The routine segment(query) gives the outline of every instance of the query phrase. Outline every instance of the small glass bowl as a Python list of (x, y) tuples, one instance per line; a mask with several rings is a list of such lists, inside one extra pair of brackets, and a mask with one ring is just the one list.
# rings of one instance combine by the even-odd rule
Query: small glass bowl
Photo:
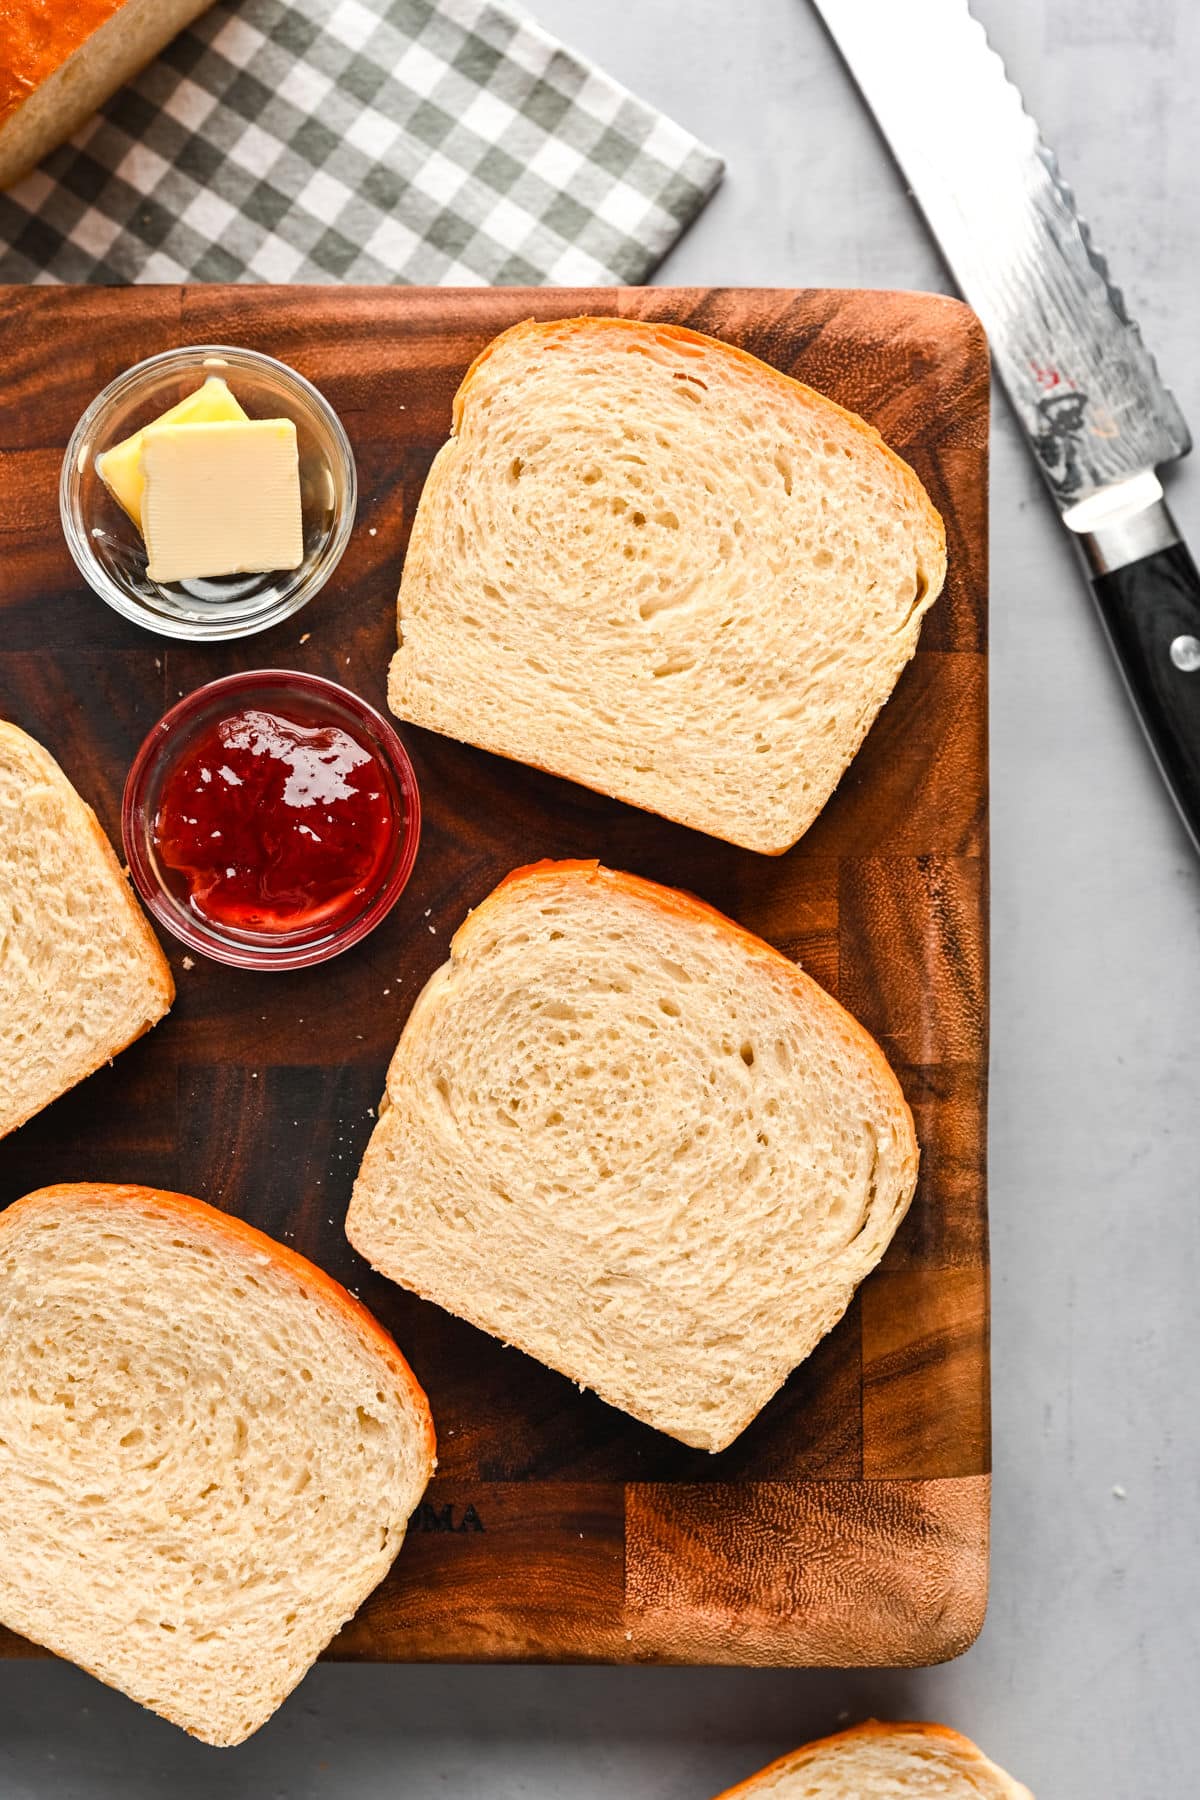
[[(289, 670), (260, 670), (226, 676), (188, 694), (164, 715), (142, 744), (126, 779), (122, 809), (122, 834), (131, 878), (150, 911), (180, 941), (210, 958), (234, 966), (261, 970), (301, 968), (332, 958), (362, 939), (385, 918), (406, 885), (416, 858), (422, 813), (415, 773), (404, 746), (390, 724), (358, 696), (329, 680)], [(378, 883), (364, 898), (360, 912), (332, 928), (319, 925), (289, 933), (244, 931), (211, 922), (192, 909), (159, 859), (153, 831), (167, 778), (180, 759), (222, 717), (253, 706), (275, 707), (308, 723), (339, 725), (376, 754), (389, 781), (395, 827), (393, 849)]]
[[(223, 642), (257, 633), (293, 615), (319, 591), (341, 559), (355, 518), (357, 491), (354, 457), (344, 428), (324, 397), (300, 374), (266, 354), (229, 346), (193, 346), (165, 352), (139, 363), (111, 382), (88, 407), (74, 430), (64, 458), (60, 481), (60, 515), (68, 546), (83, 577), (103, 600), (126, 618), (164, 637)], [(302, 507), (304, 558), (297, 569), (159, 584), (149, 579), (141, 534), (96, 474), (95, 458), (176, 404), (211, 375), (221, 375), (251, 418), (292, 418), (297, 430)]]

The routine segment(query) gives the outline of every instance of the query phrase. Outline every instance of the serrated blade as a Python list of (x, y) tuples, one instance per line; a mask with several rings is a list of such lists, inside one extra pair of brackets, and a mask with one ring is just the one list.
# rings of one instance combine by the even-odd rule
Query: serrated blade
[(1188, 428), (1075, 209), (1073, 196), (966, 0), (814, 0), (896, 157), (961, 289), (984, 323), (996, 367), (1061, 510), (1189, 451)]

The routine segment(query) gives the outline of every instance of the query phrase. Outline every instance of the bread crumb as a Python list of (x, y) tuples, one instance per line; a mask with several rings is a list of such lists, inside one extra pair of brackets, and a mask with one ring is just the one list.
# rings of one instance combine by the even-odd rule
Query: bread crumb
[(436, 931), (434, 926), (431, 923), (427, 928), (431, 935), (436, 935)]
[(371, 537), (375, 537), (377, 535), (376, 528), (369, 528), (368, 533)]
[(375, 1110), (371, 1105), (367, 1109), (367, 1113), (369, 1117), (374, 1118), (375, 1116)]
[(311, 632), (306, 632), (299, 638), (299, 643), (302, 645), (311, 640)]
[(1120, 1484), (1115, 1484), (1112, 1488), (1112, 1494), (1115, 1499), (1122, 1500), (1127, 1499), (1127, 1493), (1125, 1487)]
[(428, 918), (431, 916), (432, 908), (425, 908), (424, 917)]
[[(631, 1630), (627, 1630), (625, 1634), (625, 1638), (627, 1642), (632, 1642), (633, 1634)], [(581, 1537), (584, 1534), (580, 1533)]]
[(195, 966), (195, 960), (189, 955), (185, 955), (182, 959), (182, 968), (186, 971), (191, 971)]

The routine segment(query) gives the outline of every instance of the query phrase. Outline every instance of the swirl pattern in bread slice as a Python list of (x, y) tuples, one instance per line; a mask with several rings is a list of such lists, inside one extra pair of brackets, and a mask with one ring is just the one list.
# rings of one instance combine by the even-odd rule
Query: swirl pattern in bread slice
[(945, 573), (945, 531), (918, 478), (864, 421), (748, 354), (680, 327), (630, 320), (582, 318), (515, 326), (494, 341), (469, 370), (455, 400), (452, 438), (438, 454), (421, 496), (403, 572), (388, 700), (399, 717), (561, 775), (731, 842), (773, 854), (790, 847), (820, 813), (916, 646), (922, 615), (939, 593)]
[(844, 1010), (785, 957), (692, 897), (588, 863), (551, 863), (516, 872), (471, 914), (413, 1008), (388, 1073), (386, 1098), (357, 1180), (346, 1226), (351, 1241), (381, 1272), (531, 1354), (643, 1421), (690, 1444), (715, 1451), (732, 1442), (843, 1313), (860, 1281), (880, 1259), (911, 1198), (918, 1164), (912, 1120), (898, 1083), (874, 1042)]
[(393, 1342), (362, 1307), (318, 1268), (247, 1225), (193, 1199), (143, 1188), (80, 1185), (43, 1189), (0, 1213), (0, 1619), (212, 1744), (239, 1743), (262, 1724), (388, 1569), (433, 1467), (434, 1438), (426, 1399)]

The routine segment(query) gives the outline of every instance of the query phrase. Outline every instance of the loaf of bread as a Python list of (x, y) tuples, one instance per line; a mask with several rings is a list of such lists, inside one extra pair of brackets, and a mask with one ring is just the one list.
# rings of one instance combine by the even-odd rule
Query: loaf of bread
[(0, 1622), (71, 1660), (212, 1745), (240, 1743), (263, 1723), (388, 1569), (434, 1465), (434, 1439), (427, 1402), (395, 1344), (369, 1314), (321, 1270), (252, 1228), (192, 1198), (140, 1188), (79, 1185), (44, 1189), (0, 1213)]
[(454, 399), (452, 437), (436, 457), (417, 510), (398, 600), (399, 648), (390, 667), (389, 703), (400, 718), (553, 772), (730, 842), (772, 854), (788, 849), (820, 813), (916, 646), (922, 617), (941, 589), (946, 561), (943, 526), (916, 476), (862, 420), (746, 353), (683, 328), (607, 317), (514, 326), (477, 357)]
[(943, 1726), (917, 1723), (889, 1724), (872, 1721), (800, 1748), (721, 1796), (717, 1800), (847, 1800), (1034, 1800), (1030, 1792), (990, 1761), (970, 1740)]
[(11, 185), (86, 121), (108, 97), (152, 59), (179, 30), (205, 10), (212, 0), (5, 0), (0, 7), (0, 189)]
[(0, 720), (0, 1137), (13, 1129), (114, 1056), (166, 1014), (175, 994), (170, 970), (97, 821), (48, 752), (18, 728)]
[(786, 958), (694, 898), (591, 863), (546, 863), (514, 873), (469, 916), (412, 1009), (388, 1073), (386, 1095), (355, 1186), (346, 1226), (351, 1242), (381, 1272), (557, 1369), (619, 1408), (688, 1444), (715, 1451), (731, 1443), (843, 1313), (857, 1285), (881, 1258), (914, 1192), (918, 1155), (909, 1108), (877, 1045), (840, 1006)]

